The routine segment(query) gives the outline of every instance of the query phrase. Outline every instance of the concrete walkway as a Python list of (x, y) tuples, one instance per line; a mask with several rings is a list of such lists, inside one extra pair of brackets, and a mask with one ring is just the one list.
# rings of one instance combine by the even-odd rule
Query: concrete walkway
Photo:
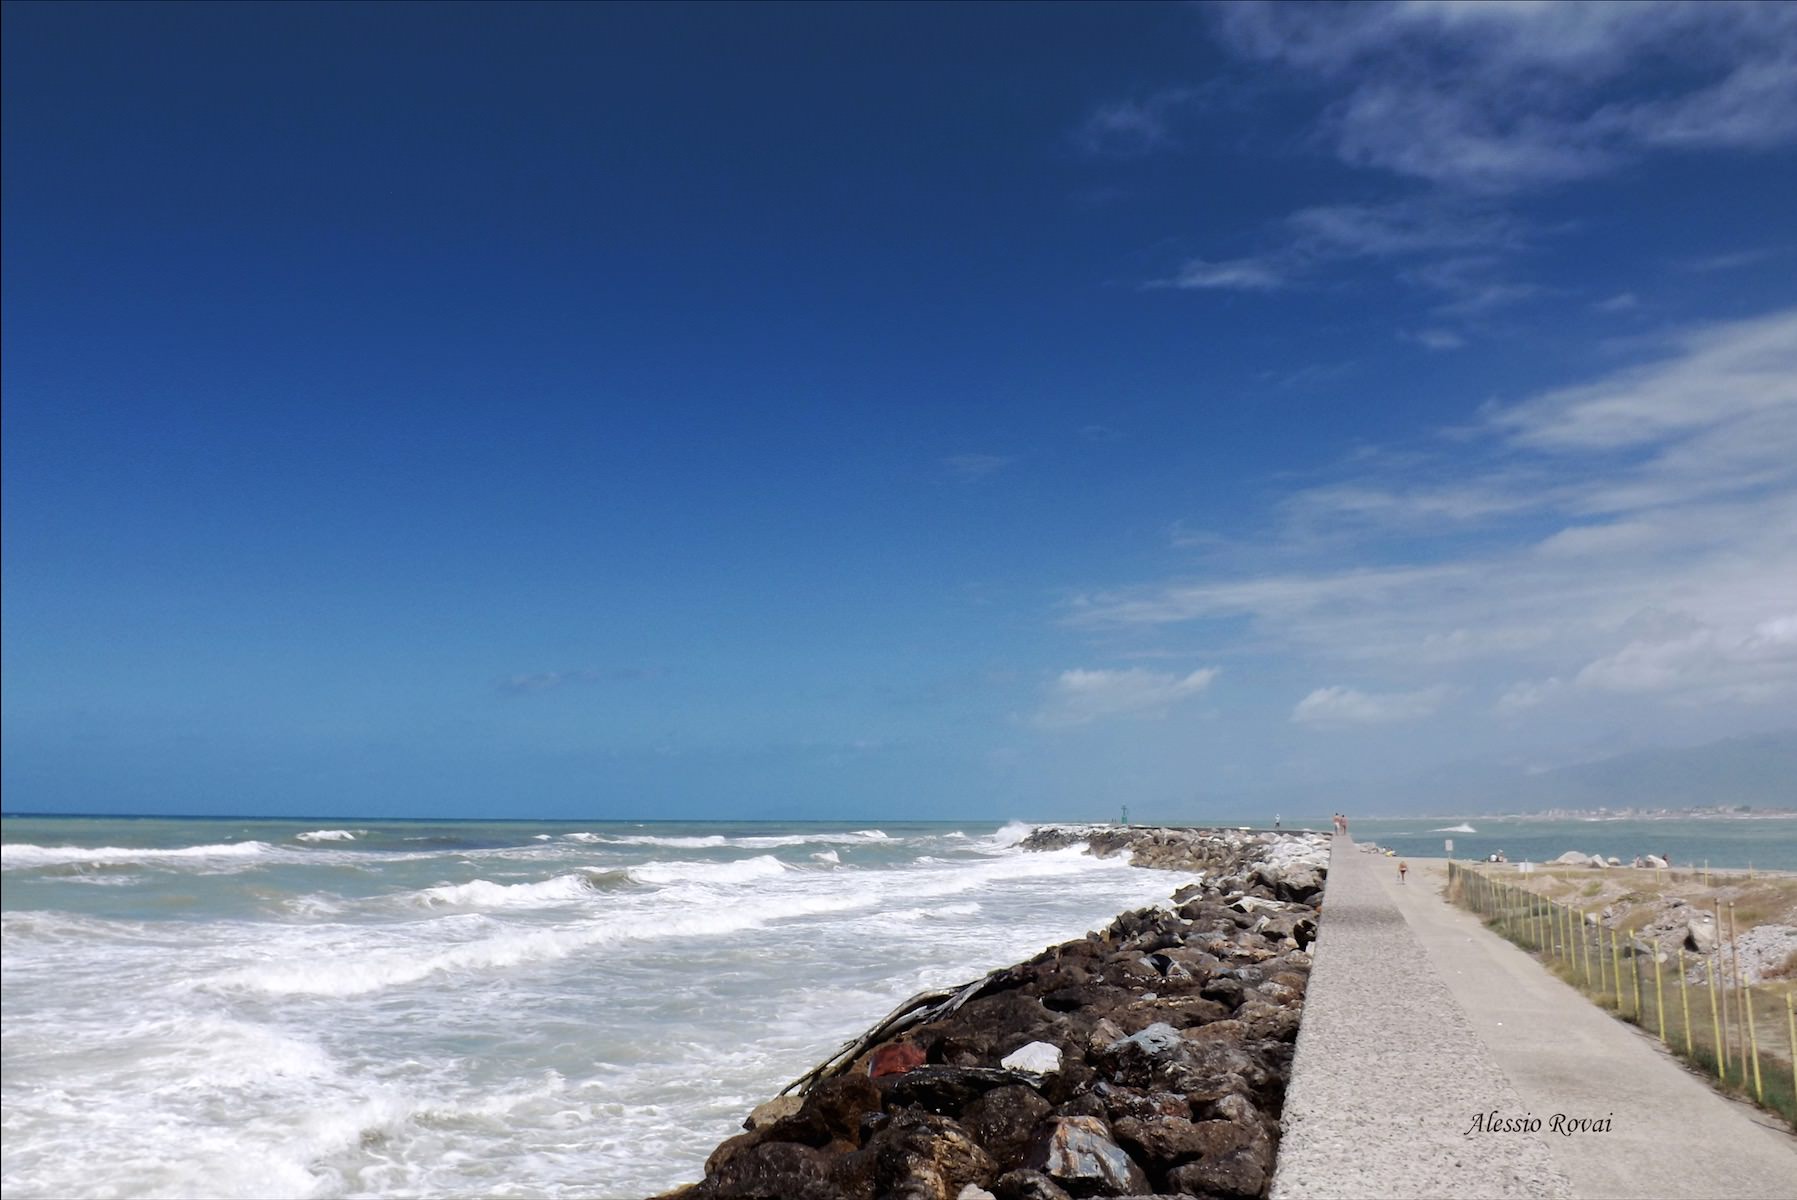
[[(1797, 1142), (1776, 1119), (1718, 1095), (1638, 1031), (1610, 1017), (1523, 952), (1442, 899), (1445, 863), (1412, 859), (1409, 882), (1399, 885), (1394, 860), (1358, 852), (1350, 840), (1337, 839), (1325, 900), (1324, 917), (1285, 1114), (1286, 1130), (1273, 1190), (1275, 1200), (1339, 1197), (1644, 1197), (1784, 1200), (1797, 1194)], [(1552, 1131), (1554, 1115), (1610, 1121), (1608, 1131), (1561, 1134)], [(1475, 1117), (1504, 1119), (1539, 1118), (1539, 1133), (1475, 1128)]]

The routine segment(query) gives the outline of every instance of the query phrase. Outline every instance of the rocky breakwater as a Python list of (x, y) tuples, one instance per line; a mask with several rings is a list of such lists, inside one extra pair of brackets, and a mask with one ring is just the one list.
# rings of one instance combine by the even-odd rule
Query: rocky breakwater
[(916, 996), (749, 1116), (744, 1132), (716, 1147), (701, 1182), (668, 1195), (683, 1200), (1028, 1200), (1166, 1194), (1243, 1199), (1263, 1196), (1271, 1179), (1289, 1070), (1308, 979), (1327, 851), (1324, 839), (1214, 831), (1093, 830), (1039, 830), (1030, 836), (1038, 847), (1087, 842), (1095, 853), (1131, 853), (1195, 874), (1164, 906), (1125, 913), (1105, 928), (964, 985)]

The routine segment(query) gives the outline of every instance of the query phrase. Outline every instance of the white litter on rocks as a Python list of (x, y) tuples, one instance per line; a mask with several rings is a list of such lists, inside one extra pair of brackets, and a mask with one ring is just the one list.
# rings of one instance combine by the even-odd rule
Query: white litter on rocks
[(1048, 1043), (1037, 1041), (1024, 1045), (1002, 1059), (1000, 1064), (1003, 1068), (1039, 1074), (1050, 1074), (1059, 1071), (1063, 1054), (1060, 1048)]

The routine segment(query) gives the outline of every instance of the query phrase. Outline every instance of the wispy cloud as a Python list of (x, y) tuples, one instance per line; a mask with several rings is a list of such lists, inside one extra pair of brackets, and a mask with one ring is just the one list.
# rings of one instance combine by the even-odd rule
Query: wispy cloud
[[(1245, 620), (1253, 640), (1317, 663), (1356, 664), (1356, 673), (1436, 671), (1441, 683), (1461, 682), (1467, 669), (1510, 674), (1510, 684), (1556, 678), (1585, 695), (1623, 695), (1759, 703), (1797, 694), (1791, 597), (1797, 594), (1797, 310), (1664, 334), (1658, 356), (1590, 380), (1487, 409), (1480, 426), (1444, 446), (1440, 456), (1387, 467), (1375, 458), (1346, 480), (1297, 489), (1276, 506), (1263, 539), (1266, 563), (1314, 560), (1318, 546), (1383, 560), (1386, 565), (1195, 578), (1094, 591), (1076, 599), (1066, 613), (1070, 624), (1119, 636), (1187, 622)], [(1500, 711), (1517, 715), (1544, 703), (1547, 693), (1523, 688), (1497, 700)]]
[(543, 693), (571, 686), (590, 685), (614, 682), (640, 682), (657, 678), (662, 672), (655, 668), (626, 667), (606, 670), (581, 669), (577, 670), (516, 674), (497, 681), (496, 688), (504, 694), (519, 696)]
[(1314, 725), (1385, 724), (1413, 721), (1433, 714), (1450, 695), (1450, 690), (1442, 686), (1402, 692), (1373, 693), (1343, 686), (1329, 686), (1313, 690), (1298, 702), (1290, 717), (1294, 723)]
[(1506, 715), (1513, 715), (1533, 709), (1558, 698), (1565, 693), (1566, 685), (1557, 675), (1538, 681), (1520, 681), (1509, 686), (1499, 698), (1495, 705), (1496, 712)]
[[(1209, 9), (1222, 43), (1244, 59), (1285, 68), (1308, 83), (1334, 90), (1320, 132), (1342, 160), (1469, 192), (1498, 193), (1596, 175), (1660, 145), (1688, 149), (1763, 148), (1797, 139), (1797, 9), (1781, 4), (1456, 4), (1413, 2), (1315, 6), (1251, 3)], [(1684, 68), (1646, 97), (1622, 84), (1631, 67), (1672, 56)]]
[(962, 453), (943, 457), (939, 462), (961, 481), (972, 482), (981, 480), (996, 474), (1017, 461), (1015, 456), (979, 453)]
[(1758, 264), (1787, 254), (1790, 248), (1783, 246), (1771, 246), (1681, 259), (1675, 265), (1690, 272), (1705, 273), (1734, 270)]
[(1270, 247), (1262, 253), (1220, 261), (1198, 258), (1185, 262), (1172, 277), (1154, 281), (1148, 286), (1184, 289), (1226, 289), (1268, 292), (1327, 279), (1332, 270), (1371, 260), (1395, 264), (1399, 279), (1442, 297), (1443, 312), (1477, 313), (1536, 295), (1539, 289), (1506, 277), (1507, 257), (1531, 248), (1538, 236), (1524, 221), (1475, 200), (1412, 197), (1378, 204), (1341, 204), (1303, 208), (1280, 218), (1265, 231)]
[(1447, 351), (1462, 348), (1466, 345), (1466, 338), (1460, 334), (1448, 329), (1423, 329), (1404, 335), (1409, 339), (1429, 350), (1438, 351)]
[(1624, 291), (1596, 303), (1592, 306), (1595, 311), (1606, 313), (1618, 313), (1631, 311), (1639, 307), (1639, 299), (1633, 291)]
[(1168, 88), (1142, 98), (1108, 102), (1095, 108), (1075, 130), (1073, 136), (1076, 145), (1090, 154), (1114, 157), (1133, 157), (1175, 144), (1175, 116), (1200, 95), (1194, 88)]
[(1151, 671), (1143, 668), (1120, 669), (1075, 669), (1062, 672), (1051, 684), (1044, 704), (1034, 718), (1036, 724), (1046, 727), (1064, 727), (1121, 717), (1154, 717), (1166, 714), (1174, 705), (1202, 693), (1219, 673), (1215, 668), (1199, 669), (1184, 675)]
[(1215, 262), (1195, 258), (1184, 263), (1172, 278), (1149, 282), (1147, 286), (1191, 290), (1233, 290), (1257, 292), (1271, 292), (1289, 286), (1296, 264), (1276, 257), (1244, 258)]

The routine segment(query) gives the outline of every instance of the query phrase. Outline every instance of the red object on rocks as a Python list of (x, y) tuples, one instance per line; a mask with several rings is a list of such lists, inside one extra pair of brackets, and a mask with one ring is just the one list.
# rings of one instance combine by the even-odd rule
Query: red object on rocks
[(909, 1042), (898, 1042), (884, 1045), (874, 1051), (870, 1061), (869, 1075), (874, 1078), (905, 1073), (924, 1064), (926, 1055), (922, 1048)]

